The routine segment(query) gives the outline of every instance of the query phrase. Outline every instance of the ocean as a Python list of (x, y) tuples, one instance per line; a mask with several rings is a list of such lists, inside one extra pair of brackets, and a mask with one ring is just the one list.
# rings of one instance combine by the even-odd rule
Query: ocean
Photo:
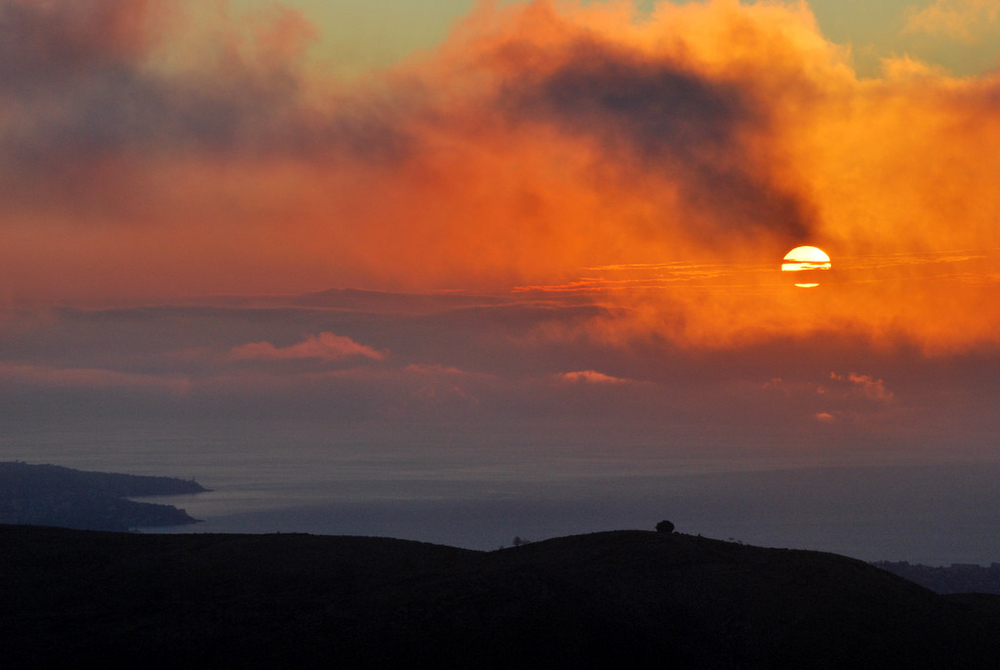
[(64, 431), (52, 426), (23, 426), (0, 437), (0, 459), (55, 464), (82, 469), (193, 478), (212, 491), (196, 495), (149, 499), (178, 506), (202, 522), (195, 525), (141, 532), (298, 533), (386, 536), (486, 550), (510, 545), (515, 537), (530, 541), (571, 534), (620, 529), (652, 529), (660, 519), (670, 519), (680, 532), (756, 545), (828, 551), (866, 560), (885, 560), (938, 565), (1000, 562), (1000, 464), (980, 461), (926, 462), (819, 462), (803, 459), (755, 459), (631, 458), (624, 454), (579, 452), (566, 445), (524, 444), (504, 450), (467, 444), (417, 444), (329, 436), (300, 425), (160, 426), (96, 424), (89, 429), (77, 423)]

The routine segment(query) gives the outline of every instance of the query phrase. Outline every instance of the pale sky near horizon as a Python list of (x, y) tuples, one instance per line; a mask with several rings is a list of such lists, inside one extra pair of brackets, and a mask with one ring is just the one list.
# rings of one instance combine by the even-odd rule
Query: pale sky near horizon
[[(976, 74), (1000, 68), (1000, 15), (989, 9), (997, 4), (986, 0), (808, 0), (807, 4), (815, 15), (822, 33), (834, 43), (850, 45), (858, 71), (869, 76), (878, 74), (881, 58), (907, 55), (941, 66), (958, 75)], [(366, 2), (311, 0), (284, 0), (280, 5), (298, 10), (319, 28), (321, 35), (315, 53), (350, 74), (372, 67), (384, 67), (417, 50), (430, 48), (442, 41), (452, 27), (476, 5), (476, 0), (370, 0)], [(937, 5), (951, 17), (969, 16), (975, 24), (966, 36), (947, 31), (906, 30), (907, 24), (915, 14)], [(232, 0), (236, 10), (257, 10), (273, 6), (272, 0)], [(651, 0), (639, 0), (636, 5), (648, 11), (656, 3)], [(510, 0), (497, 4), (525, 4)]]

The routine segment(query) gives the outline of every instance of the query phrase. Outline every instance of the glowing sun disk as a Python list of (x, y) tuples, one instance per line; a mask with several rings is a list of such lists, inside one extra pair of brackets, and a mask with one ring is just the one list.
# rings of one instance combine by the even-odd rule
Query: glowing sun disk
[(830, 257), (823, 251), (817, 247), (807, 246), (801, 246), (793, 249), (785, 255), (781, 269), (787, 272), (792, 272), (812, 270), (827, 270), (831, 268)]

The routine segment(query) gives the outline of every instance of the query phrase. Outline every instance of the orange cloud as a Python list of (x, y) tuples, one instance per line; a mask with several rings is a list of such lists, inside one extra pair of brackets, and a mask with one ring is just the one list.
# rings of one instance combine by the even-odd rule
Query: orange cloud
[[(157, 4), (94, 3), (114, 20), (84, 20), (68, 29), (70, 0), (52, 3), (65, 12), (41, 12), (34, 3), (0, 0), (32, 23), (36, 41), (16, 40), (20, 68), (0, 64), (0, 93), (9, 101), (0, 112), (0, 281), (15, 299), (311, 291), (338, 285), (407, 290), (460, 289), (506, 291), (515, 286), (580, 288), (608, 311), (589, 325), (586, 336), (621, 342), (659, 337), (691, 346), (727, 347), (774, 338), (849, 331), (888, 344), (901, 338), (935, 352), (994, 342), (1000, 329), (1000, 307), (994, 307), (1000, 228), (1000, 78), (994, 75), (957, 79), (909, 59), (888, 62), (881, 79), (858, 79), (847, 47), (825, 40), (806, 4), (722, 1), (659, 4), (647, 18), (627, 3), (480, 5), (438, 49), (351, 84), (329, 80), (300, 57), (313, 31), (299, 16), (280, 12), (214, 22), (219, 41), (181, 58), (185, 22), (158, 20)], [(819, 245), (834, 258), (830, 280), (808, 295), (788, 285), (775, 270), (786, 250), (803, 243)], [(877, 264), (880, 259), (925, 259), (936, 253), (968, 260)], [(661, 269), (671, 264), (712, 270), (682, 278)], [(73, 34), (73, 53), (58, 51), (65, 34)], [(6, 18), (2, 35), (22, 35)]]
[(628, 380), (607, 375), (591, 370), (585, 370), (558, 374), (558, 378), (568, 382), (581, 382), (601, 384), (619, 384), (628, 382)]
[(268, 361), (302, 359), (317, 359), (325, 361), (332, 361), (359, 356), (376, 360), (384, 359), (384, 354), (367, 346), (359, 344), (347, 337), (335, 335), (324, 331), (317, 336), (308, 336), (305, 341), (287, 347), (279, 348), (268, 342), (250, 343), (236, 347), (229, 353), (232, 360), (261, 360)]
[(854, 385), (855, 392), (871, 400), (886, 401), (892, 400), (894, 394), (886, 388), (882, 379), (876, 379), (868, 375), (860, 375), (852, 372), (845, 377), (832, 372), (829, 379), (840, 382), (846, 382)]

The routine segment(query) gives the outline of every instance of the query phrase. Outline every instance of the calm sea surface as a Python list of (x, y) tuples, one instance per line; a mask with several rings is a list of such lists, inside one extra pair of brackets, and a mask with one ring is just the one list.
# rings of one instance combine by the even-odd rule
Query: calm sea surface
[(789, 460), (629, 458), (616, 454), (581, 454), (566, 446), (524, 445), (506, 450), (477, 448), (469, 443), (402, 445), (330, 437), (298, 426), (161, 428), (75, 425), (65, 431), (53, 426), (17, 428), (0, 435), (0, 459), (56, 464), (83, 469), (194, 478), (212, 492), (156, 499), (185, 509), (203, 524), (155, 532), (295, 532), (389, 536), (482, 549), (510, 545), (515, 535), (532, 541), (568, 534), (627, 528), (651, 529), (659, 519), (671, 519), (682, 532), (761, 545), (830, 551), (868, 560), (905, 560), (940, 566), (956, 562), (988, 564), (1000, 558), (1000, 464), (986, 462), (920, 463), (822, 463)]

